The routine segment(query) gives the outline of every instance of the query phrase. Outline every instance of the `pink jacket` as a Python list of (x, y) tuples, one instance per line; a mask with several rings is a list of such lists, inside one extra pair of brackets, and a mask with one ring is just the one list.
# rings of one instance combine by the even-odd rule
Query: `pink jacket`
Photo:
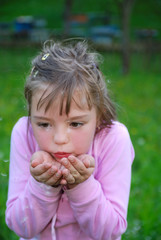
[(31, 124), (27, 132), (27, 117), (23, 117), (17, 122), (12, 131), (10, 161), (10, 168), (9, 187), (6, 214), (6, 222), (9, 228), (13, 230), (22, 239), (30, 239), (49, 240), (53, 239), (60, 240), (88, 240), (92, 239), (97, 240), (106, 240), (121, 239), (121, 235), (125, 232), (127, 225), (126, 221), (131, 179), (131, 167), (134, 156), (134, 150), (127, 130), (125, 126), (119, 122), (115, 122), (111, 129), (105, 130), (95, 136), (95, 138), (88, 152), (91, 155), (95, 158), (95, 169), (94, 173), (89, 179), (72, 189), (63, 191), (60, 187), (54, 188), (38, 182), (30, 175), (29, 165), (30, 159), (33, 153), (39, 150), (37, 143), (33, 135)]

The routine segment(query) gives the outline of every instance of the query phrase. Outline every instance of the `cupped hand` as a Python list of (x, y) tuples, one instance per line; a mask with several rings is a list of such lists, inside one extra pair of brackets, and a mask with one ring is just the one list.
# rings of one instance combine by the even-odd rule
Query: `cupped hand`
[[(94, 170), (95, 166), (95, 161), (93, 157), (87, 154), (83, 154), (83, 155), (76, 156), (78, 157), (72, 155), (67, 158), (62, 158), (60, 162), (65, 167), (62, 171), (64, 182), (65, 180), (68, 188), (72, 188), (88, 179), (92, 174)], [(61, 183), (62, 185), (62, 182)]]
[(58, 186), (60, 183), (60, 182), (62, 175), (62, 170), (61, 172), (62, 164), (57, 161), (48, 153), (44, 151), (39, 151), (37, 152), (36, 152), (32, 155), (30, 165), (30, 170), (31, 174), (35, 179), (36, 181), (44, 183), (48, 185), (54, 186)]

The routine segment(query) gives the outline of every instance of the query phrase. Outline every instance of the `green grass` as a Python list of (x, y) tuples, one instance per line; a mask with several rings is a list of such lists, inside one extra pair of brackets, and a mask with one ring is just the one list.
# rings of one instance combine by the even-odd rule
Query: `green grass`
[[(133, 56), (131, 70), (130, 74), (126, 77), (121, 75), (121, 60), (119, 55), (112, 53), (104, 54), (105, 60), (102, 69), (108, 80), (107, 85), (112, 90), (114, 99), (118, 107), (118, 115), (120, 120), (127, 125), (133, 142), (136, 153), (135, 160), (133, 166), (131, 191), (128, 215), (128, 228), (123, 237), (124, 240), (161, 240), (161, 188), (160, 181), (161, 163), (160, 159), (161, 153), (161, 110), (161, 100), (160, 96), (161, 82), (160, 55), (153, 56), (148, 62), (148, 58), (138, 53)], [(0, 212), (0, 240), (15, 240), (19, 238), (7, 228), (4, 218), (5, 214), (5, 206), (7, 197), (8, 179), (9, 152), (10, 144), (10, 135), (13, 126), (20, 116), (26, 114), (25, 103), (23, 96), (23, 87), (25, 78), (29, 71), (29, 63), (31, 59), (36, 53), (37, 49), (27, 47), (22, 49), (15, 48), (11, 49), (0, 49), (0, 64), (1, 68), (0, 81), (0, 134), (1, 138), (0, 151), (0, 201), (1, 205)]]

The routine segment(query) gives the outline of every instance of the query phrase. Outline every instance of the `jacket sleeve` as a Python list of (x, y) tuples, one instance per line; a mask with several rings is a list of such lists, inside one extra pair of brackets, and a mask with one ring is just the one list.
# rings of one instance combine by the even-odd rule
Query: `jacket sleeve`
[(134, 156), (134, 153), (130, 138), (127, 129), (121, 124), (113, 128), (115, 130), (111, 130), (109, 134), (101, 139), (101, 137), (97, 139), (95, 151), (96, 165), (96, 170), (94, 176), (92, 175), (89, 179), (70, 190), (66, 190), (70, 204), (73, 210), (76, 219), (82, 230), (90, 237), (95, 240), (117, 239), (125, 232), (127, 225), (126, 220), (130, 188), (131, 178), (131, 167)]
[(19, 121), (13, 129), (11, 139), (10, 165), (9, 184), (8, 196), (6, 214), (6, 222), (9, 228), (13, 230), (16, 234), (24, 238), (31, 238), (40, 233), (52, 219), (56, 212), (60, 195), (60, 188), (53, 188), (44, 184), (37, 182), (30, 174), (29, 166), (30, 160), (32, 154), (29, 148), (27, 141), (27, 133), (23, 119)]

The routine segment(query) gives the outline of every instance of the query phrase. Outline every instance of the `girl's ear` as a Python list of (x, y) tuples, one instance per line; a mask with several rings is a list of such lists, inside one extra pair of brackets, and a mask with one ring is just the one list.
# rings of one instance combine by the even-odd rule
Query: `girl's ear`
[(100, 129), (100, 117), (97, 117), (96, 128), (97, 131), (101, 130)]

